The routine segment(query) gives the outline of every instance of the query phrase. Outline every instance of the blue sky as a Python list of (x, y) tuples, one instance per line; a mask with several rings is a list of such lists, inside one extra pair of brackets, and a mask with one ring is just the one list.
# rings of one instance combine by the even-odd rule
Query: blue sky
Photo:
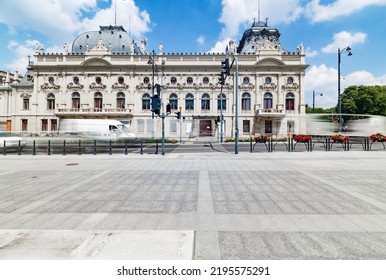
[[(98, 30), (100, 25), (114, 24), (116, 7), (116, 23), (125, 27), (137, 42), (144, 37), (147, 41), (147, 51), (156, 50), (159, 43), (163, 43), (165, 52), (173, 53), (182, 52), (222, 52), (231, 37), (237, 42), (241, 39), (243, 31), (252, 25), (253, 19), (258, 17), (258, 0), (33, 0), (2, 0), (2, 8), (0, 12), (0, 52), (0, 69), (12, 72), (16, 69), (23, 74), (28, 61), (28, 55), (32, 56), (37, 43), (44, 47), (46, 52), (62, 52), (64, 43), (71, 44), (77, 35), (87, 30)], [(281, 44), (287, 51), (295, 51), (298, 44), (303, 43), (307, 54), (306, 62), (310, 65), (306, 73), (306, 102), (312, 107), (312, 92), (320, 92), (324, 95), (316, 98), (316, 106), (328, 107), (335, 106), (337, 102), (337, 48), (352, 47), (353, 56), (348, 57), (343, 53), (341, 66), (342, 82), (342, 90), (351, 85), (386, 85), (386, 39), (386, 0), (260, 0), (261, 19), (269, 18), (268, 22), (270, 26), (278, 28), (281, 33)]]

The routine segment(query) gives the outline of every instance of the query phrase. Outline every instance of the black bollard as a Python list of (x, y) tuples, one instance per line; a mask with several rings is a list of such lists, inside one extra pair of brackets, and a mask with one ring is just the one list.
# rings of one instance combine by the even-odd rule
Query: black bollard
[(250, 138), (250, 153), (254, 152), (253, 151), (252, 138), (251, 136)]
[(21, 153), (21, 142), (19, 139), (18, 144), (18, 154), (20, 157)]
[(79, 140), (78, 145), (78, 155), (81, 155), (81, 140)]
[(63, 155), (66, 155), (66, 144), (64, 139), (63, 142)]
[(93, 155), (96, 155), (96, 140), (94, 140), (93, 149)]
[(110, 140), (109, 143), (109, 155), (112, 155), (112, 140)]
[(47, 154), (47, 155), (51, 155), (51, 144), (49, 139), (48, 141)]
[(33, 141), (33, 146), (32, 155), (36, 155), (36, 144), (34, 139)]
[(128, 145), (126, 141), (125, 143), (125, 155), (129, 154), (128, 153)]
[(4, 139), (3, 145), (4, 143), (3, 150), (3, 154), (5, 157), (6, 153), (6, 142)]
[(143, 142), (141, 139), (140, 146), (141, 144), (140, 153), (142, 156), (143, 152)]
[(156, 141), (156, 149), (155, 154), (158, 154), (158, 138)]

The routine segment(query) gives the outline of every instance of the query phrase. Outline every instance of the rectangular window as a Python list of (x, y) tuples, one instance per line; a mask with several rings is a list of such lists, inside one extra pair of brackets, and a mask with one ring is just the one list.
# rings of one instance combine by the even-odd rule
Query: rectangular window
[(250, 120), (243, 120), (243, 134), (250, 134)]
[(286, 110), (289, 111), (294, 111), (294, 99), (286, 99)]
[(121, 98), (118, 98), (117, 101), (117, 109), (125, 109), (125, 99)]
[(265, 133), (272, 133), (272, 121), (265, 121)]
[(138, 119), (137, 121), (138, 129), (138, 133), (144, 133), (144, 129), (145, 123), (143, 119)]
[(78, 98), (73, 98), (72, 101), (72, 108), (75, 109), (80, 109), (80, 99)]
[(142, 99), (142, 110), (150, 110), (150, 99)]
[(22, 121), (22, 125), (21, 130), (24, 131), (28, 131), (28, 121), (29, 120), (25, 119), (20, 120)]
[(245, 111), (250, 110), (251, 108), (251, 100), (249, 99), (242, 99), (242, 110)]
[(186, 99), (185, 104), (185, 109), (188, 110), (194, 110), (194, 100), (192, 99)]
[(41, 130), (44, 131), (48, 131), (48, 120), (44, 119), (42, 120), (41, 121)]
[(170, 120), (170, 132), (172, 133), (176, 133), (177, 131), (177, 120), (173, 119), (174, 120)]
[(203, 99), (201, 102), (201, 109), (204, 110), (210, 110), (210, 100)]
[(29, 110), (29, 99), (28, 98), (24, 98), (23, 101), (23, 110)]
[(47, 102), (48, 110), (52, 110), (55, 109), (55, 99), (48, 99)]
[(51, 119), (51, 131), (57, 131), (58, 129), (57, 120), (55, 119)]
[(147, 133), (153, 133), (154, 131), (154, 120), (152, 119), (147, 119), (146, 122), (147, 129)]
[(178, 100), (176, 99), (170, 99), (169, 102), (171, 111), (172, 110), (177, 110), (178, 108)]

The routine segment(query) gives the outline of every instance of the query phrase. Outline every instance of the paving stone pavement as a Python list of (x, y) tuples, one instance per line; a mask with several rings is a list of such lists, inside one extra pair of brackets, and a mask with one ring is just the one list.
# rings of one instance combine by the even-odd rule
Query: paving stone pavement
[(227, 153), (147, 155), (109, 155), (25, 156), (9, 155), (0, 157), (0, 259), (94, 258), (115, 259), (283, 259), (386, 259), (386, 152), (351, 152), (276, 153), (254, 154), (244, 153), (236, 155)]

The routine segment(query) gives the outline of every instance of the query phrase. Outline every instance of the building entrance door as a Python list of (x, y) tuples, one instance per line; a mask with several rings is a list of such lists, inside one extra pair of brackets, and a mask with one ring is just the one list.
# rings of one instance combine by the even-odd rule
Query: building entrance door
[(200, 120), (200, 131), (199, 135), (202, 136), (212, 136), (212, 121), (210, 120)]
[(11, 120), (7, 120), (6, 129), (6, 131), (11, 131), (12, 129), (12, 121)]

